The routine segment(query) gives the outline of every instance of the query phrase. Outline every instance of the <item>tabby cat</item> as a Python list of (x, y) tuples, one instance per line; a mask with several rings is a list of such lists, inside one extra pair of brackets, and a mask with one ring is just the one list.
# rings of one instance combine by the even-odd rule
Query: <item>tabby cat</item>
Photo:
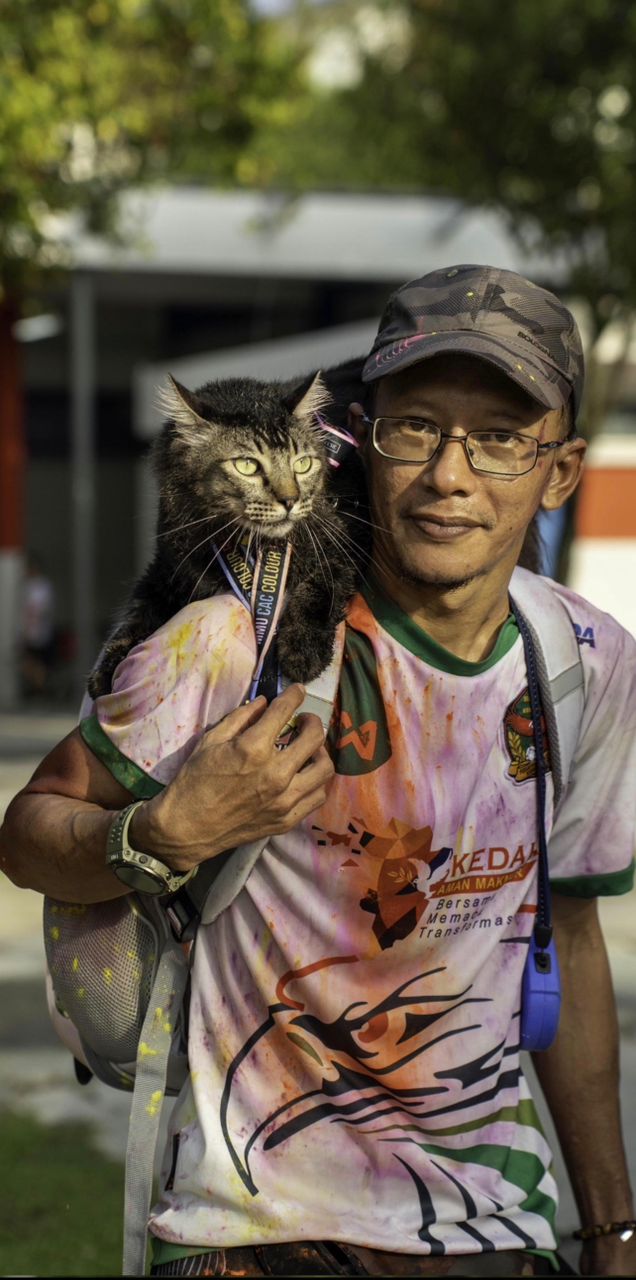
[[(169, 416), (153, 448), (153, 464), (159, 487), (159, 507), (155, 556), (134, 586), (122, 620), (107, 642), (87, 685), (93, 699), (110, 690), (114, 670), (129, 651), (187, 604), (229, 588), (216, 552), (226, 553), (248, 534), (254, 546), (290, 540), (292, 552), (284, 609), (278, 632), (278, 660), (284, 676), (304, 683), (316, 677), (330, 661), (335, 634), (369, 550), (365, 535), (352, 534), (347, 516), (353, 506), (365, 510), (362, 468), (355, 456), (336, 470), (328, 466), (324, 430), (316, 415), (330, 407), (333, 422), (342, 417), (344, 399), (358, 399), (360, 359), (329, 370), (331, 391), (318, 373), (298, 386), (238, 378), (206, 383), (193, 393), (171, 378), (161, 400)], [(352, 517), (362, 532), (369, 528), (363, 515)]]

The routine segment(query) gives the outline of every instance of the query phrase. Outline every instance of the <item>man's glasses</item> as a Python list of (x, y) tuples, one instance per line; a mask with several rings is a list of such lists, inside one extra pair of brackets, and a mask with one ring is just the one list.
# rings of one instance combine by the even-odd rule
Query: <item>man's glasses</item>
[(560, 447), (565, 440), (541, 443), (534, 438), (521, 433), (502, 430), (486, 430), (470, 431), (461, 437), (444, 432), (434, 424), (418, 419), (382, 416), (373, 421), (373, 445), (382, 456), (398, 461), (423, 464), (431, 461), (446, 441), (462, 444), (472, 470), (487, 474), (512, 477), (530, 472), (536, 464), (539, 454)]

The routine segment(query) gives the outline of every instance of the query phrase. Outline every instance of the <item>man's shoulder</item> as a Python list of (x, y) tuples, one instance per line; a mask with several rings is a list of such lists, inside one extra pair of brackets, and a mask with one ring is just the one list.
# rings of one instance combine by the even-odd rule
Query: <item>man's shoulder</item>
[(172, 630), (184, 627), (208, 629), (211, 627), (238, 624), (246, 617), (249, 626), (249, 613), (233, 593), (226, 591), (206, 598), (189, 602), (164, 623), (157, 633), (169, 634)]
[(112, 694), (108, 698), (124, 695), (130, 700), (133, 689), (143, 687), (145, 699), (164, 698), (171, 691), (206, 687), (224, 677), (231, 681), (236, 672), (252, 671), (255, 655), (255, 643), (251, 614), (231, 593), (223, 594), (190, 603), (169, 619), (159, 628), (130, 650), (115, 672)]
[(616, 656), (621, 653), (636, 660), (636, 639), (617, 619), (569, 587), (548, 578), (541, 578), (543, 582), (561, 602), (572, 624), (578, 640), (582, 657), (592, 653)]

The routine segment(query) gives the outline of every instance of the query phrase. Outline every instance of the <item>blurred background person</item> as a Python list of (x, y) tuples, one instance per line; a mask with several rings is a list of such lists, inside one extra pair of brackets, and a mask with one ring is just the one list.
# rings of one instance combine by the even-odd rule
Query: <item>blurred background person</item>
[(26, 561), (22, 595), (21, 626), (21, 670), (23, 691), (26, 696), (45, 696), (50, 690), (50, 677), (55, 655), (55, 590), (51, 580), (47, 575), (40, 559), (30, 551)]

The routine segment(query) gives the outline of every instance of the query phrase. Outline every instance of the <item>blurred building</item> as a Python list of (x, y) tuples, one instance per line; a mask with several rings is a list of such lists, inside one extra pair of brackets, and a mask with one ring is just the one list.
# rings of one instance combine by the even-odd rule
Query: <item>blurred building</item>
[[(123, 249), (75, 232), (72, 222), (63, 229), (77, 263), (68, 280), (51, 287), (38, 317), (23, 330), (29, 455), (26, 544), (43, 560), (57, 590), (58, 620), (63, 630), (84, 632), (85, 652), (93, 651), (148, 552), (154, 508), (143, 455), (161, 420), (153, 406), (154, 389), (169, 370), (188, 386), (239, 371), (261, 377), (290, 376), (361, 353), (368, 347), (388, 292), (403, 281), (445, 263), (484, 262), (519, 270), (558, 291), (566, 282), (565, 266), (556, 259), (523, 256), (494, 213), (463, 208), (454, 200), (417, 197), (314, 194), (290, 201), (275, 195), (176, 188), (152, 193), (131, 193), (123, 207), (129, 242)], [(636, 384), (628, 386), (619, 410), (622, 429), (636, 426)]]

